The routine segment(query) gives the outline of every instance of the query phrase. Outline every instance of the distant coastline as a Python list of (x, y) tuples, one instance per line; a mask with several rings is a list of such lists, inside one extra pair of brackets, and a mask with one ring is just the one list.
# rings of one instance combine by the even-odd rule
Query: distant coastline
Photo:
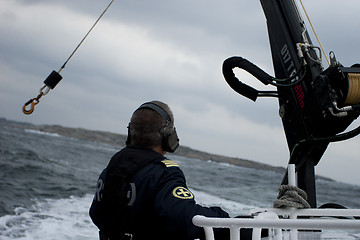
[[(28, 123), (14, 121), (5, 119), (6, 118), (0, 118), (0, 124), (11, 127), (23, 129), (29, 129), (41, 131), (49, 133), (54, 133), (58, 134), (62, 136), (84, 140), (97, 142), (115, 145), (120, 147), (124, 147), (127, 136), (125, 135), (102, 131), (91, 130), (80, 128), (73, 128), (65, 127), (58, 125), (36, 125)], [(232, 165), (261, 170), (275, 171), (278, 172), (284, 172), (286, 168), (280, 167), (276, 167), (269, 165), (249, 160), (239, 158), (229, 157), (213, 154), (208, 153), (190, 148), (185, 146), (180, 146), (177, 150), (175, 155), (197, 159), (201, 160), (218, 162), (230, 164)]]

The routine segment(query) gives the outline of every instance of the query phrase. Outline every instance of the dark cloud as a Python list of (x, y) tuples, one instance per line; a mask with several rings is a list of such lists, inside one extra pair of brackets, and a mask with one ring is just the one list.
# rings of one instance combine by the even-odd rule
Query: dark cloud
[[(62, 72), (63, 79), (58, 86), (42, 99), (33, 116), (25, 116), (20, 112), (24, 102), (37, 95), (43, 81), (51, 71), (59, 69), (110, 1), (68, 0), (18, 0), (3, 3), (0, 12), (0, 70), (2, 74), (0, 80), (0, 116), (22, 121), (80, 127), (125, 133), (129, 117), (134, 109), (142, 102), (156, 99), (168, 102), (173, 109), (183, 144), (206, 151), (256, 160), (283, 166), (287, 163), (288, 153), (280, 119), (276, 99), (260, 99), (255, 103), (235, 93), (224, 80), (221, 71), (222, 62), (227, 58), (235, 55), (244, 57), (273, 75), (273, 71), (265, 18), (259, 1), (211, 0), (187, 1), (170, 1), (166, 0), (116, 1), (112, 6)], [(347, 66), (359, 61), (359, 26), (358, 16), (360, 5), (357, 0), (331, 2), (324, 0), (315, 1), (303, 0), (305, 5), (326, 51), (334, 50), (339, 60)], [(245, 71), (238, 71), (237, 75), (243, 82), (262, 90), (269, 90)], [(338, 163), (330, 156), (327, 162), (330, 176)], [(348, 147), (349, 159), (357, 159), (358, 153), (355, 148)], [(335, 155), (342, 151), (334, 149)], [(312, 35), (313, 43), (317, 44)]]

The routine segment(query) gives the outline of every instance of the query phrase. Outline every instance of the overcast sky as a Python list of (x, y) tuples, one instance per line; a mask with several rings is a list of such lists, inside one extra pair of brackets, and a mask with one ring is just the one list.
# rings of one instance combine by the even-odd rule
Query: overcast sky
[[(107, 131), (124, 134), (132, 112), (144, 101), (160, 100), (169, 104), (175, 115), (175, 123), (182, 145), (212, 153), (258, 161), (277, 166), (286, 166), (289, 155), (278, 109), (277, 99), (258, 99), (255, 103), (235, 93), (224, 80), (221, 70), (223, 61), (232, 56), (242, 56), (262, 68), (272, 76), (273, 70), (265, 18), (259, 1), (247, 0), (189, 0), (177, 1), (161, 0), (115, 1), (109, 10), (61, 73), (63, 79), (55, 89), (41, 99), (32, 115), (24, 115), (21, 110), (24, 103), (30, 99), (37, 96), (45, 78), (54, 70), (58, 71), (62, 65), (111, 0), (0, 0), (0, 117), (39, 124), (59, 124), (65, 126)], [(333, 50), (344, 67), (360, 61), (360, 0), (337, 1), (333, 0), (302, 0), (327, 53)], [(332, 144), (316, 169), (317, 173), (344, 182), (360, 184), (359, 136), (345, 142)], [(266, 87), (245, 72), (237, 70), (237, 76), (244, 82), (261, 90), (276, 90), (270, 87)], [(356, 121), (349, 129), (359, 125)]]

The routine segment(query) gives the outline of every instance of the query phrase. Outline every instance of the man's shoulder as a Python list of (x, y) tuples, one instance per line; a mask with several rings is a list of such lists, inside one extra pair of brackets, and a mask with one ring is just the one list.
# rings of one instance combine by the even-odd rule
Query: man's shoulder
[(174, 167), (179, 168), (178, 162), (177, 164), (175, 161), (167, 159), (164, 159), (160, 161), (166, 168), (172, 168)]

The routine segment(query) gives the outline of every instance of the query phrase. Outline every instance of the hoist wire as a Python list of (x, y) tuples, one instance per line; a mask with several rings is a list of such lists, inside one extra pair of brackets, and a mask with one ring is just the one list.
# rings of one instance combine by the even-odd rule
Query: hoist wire
[[(40, 91), (39, 95), (35, 98), (31, 99), (27, 102), (24, 105), (22, 109), (24, 114), (31, 114), (34, 110), (35, 106), (39, 103), (41, 97), (45, 95), (49, 92), (50, 88), (53, 89), (56, 85), (61, 79), (60, 72), (64, 69), (66, 65), (70, 60), (85, 40), (90, 33), (100, 20), (110, 7), (114, 1), (115, 0), (112, 0), (93, 25), (74, 50), (65, 62), (61, 67), (57, 73), (58, 76), (55, 76), (55, 79), (51, 78), (52, 74), (51, 73), (49, 77), (52, 79), (48, 80), (54, 84), (50, 85), (47, 85), (46, 80), (44, 81), (45, 85), (40, 89)], [(30, 105), (30, 109), (26, 109), (28, 105)]]
[(310, 19), (304, 6), (302, 2), (302, 0), (299, 0), (299, 2), (300, 2), (304, 12), (310, 25), (315, 36), (317, 40), (324, 55), (328, 64), (329, 66), (330, 64), (330, 63), (327, 57), (327, 55), (324, 50), (320, 41), (316, 32)]
[(84, 37), (77, 46), (69, 57), (62, 66), (59, 70), (58, 73), (59, 73), (64, 69), (66, 65), (70, 60), (78, 49), (82, 44), (90, 33), (100, 20), (110, 7), (114, 1), (115, 0), (112, 0), (103, 12), (96, 21)]

